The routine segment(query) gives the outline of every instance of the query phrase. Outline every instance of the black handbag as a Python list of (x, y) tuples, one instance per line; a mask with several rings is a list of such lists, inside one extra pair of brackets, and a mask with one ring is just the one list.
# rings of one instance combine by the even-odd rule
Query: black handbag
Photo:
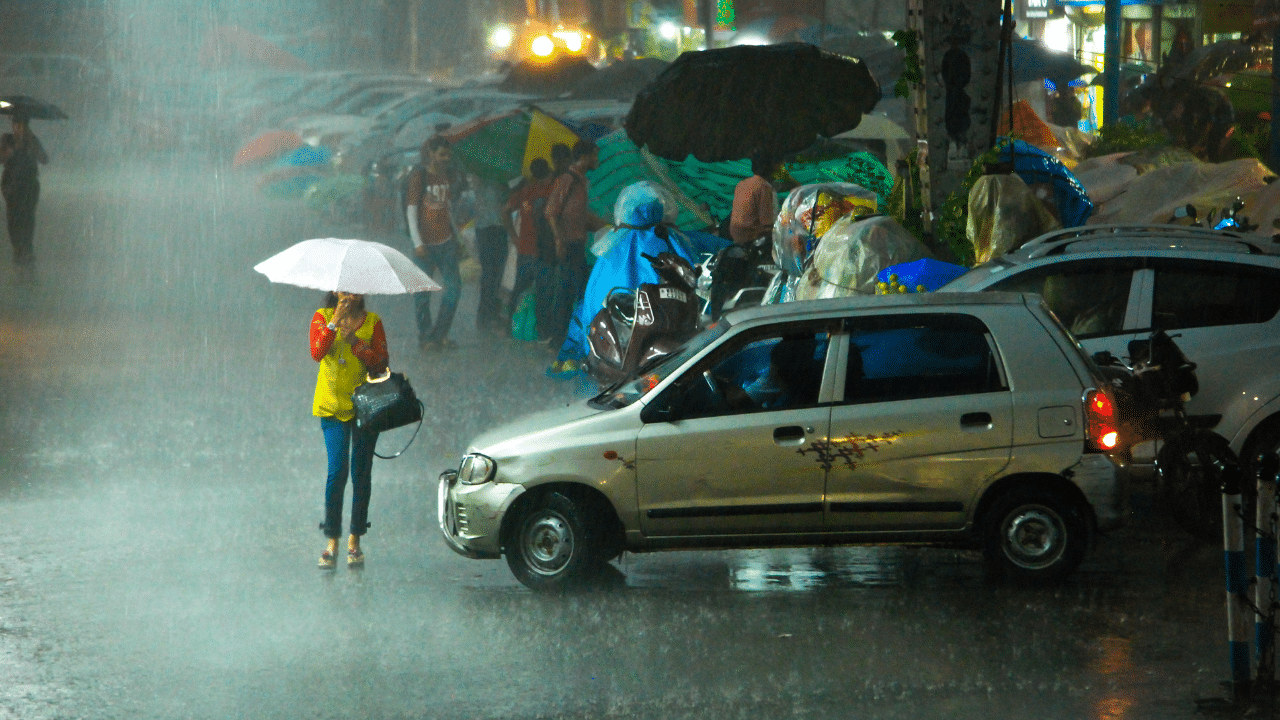
[[(424, 408), (405, 375), (389, 371), (379, 378), (370, 377), (353, 392), (352, 399), (355, 412), (356, 427), (364, 431), (378, 433), (417, 422), (420, 427), (424, 412)], [(398, 457), (404, 449), (394, 455), (389, 456), (377, 455), (385, 459)], [(418, 432), (415, 428), (414, 437), (409, 440), (410, 445)]]

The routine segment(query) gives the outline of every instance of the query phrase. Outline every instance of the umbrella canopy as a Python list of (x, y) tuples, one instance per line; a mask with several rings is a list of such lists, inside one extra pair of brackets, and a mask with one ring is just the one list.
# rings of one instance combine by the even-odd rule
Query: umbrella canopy
[(53, 104), (45, 102), (23, 95), (0, 96), (0, 114), (32, 119), (45, 119), (49, 120), (68, 119), (67, 114)]
[(779, 157), (810, 147), (819, 136), (830, 137), (857, 127), (863, 115), (873, 109), (882, 91), (862, 61), (830, 53), (803, 42), (766, 46), (741, 46), (684, 53), (638, 95), (623, 125), (632, 141), (659, 156), (679, 161), (690, 155), (707, 162), (748, 158), (757, 150)]
[(475, 173), (484, 178), (505, 182), (527, 173), (529, 166), (536, 157), (550, 160), (550, 151), (553, 144), (561, 143), (572, 147), (580, 137), (565, 123), (535, 108), (526, 107), (481, 118), (445, 131), (442, 135), (451, 142), (454, 154)]
[(255, 265), (253, 269), (265, 275), (273, 282), (326, 291), (340, 291), (358, 294), (403, 294), (442, 289), (440, 285), (415, 266), (410, 259), (397, 250), (381, 243), (356, 239), (323, 238), (303, 241)]
[(1052, 50), (1038, 42), (1021, 38), (1015, 38), (1012, 45), (1012, 76), (1015, 83), (1021, 83), (1046, 78), (1058, 85), (1063, 85), (1085, 74), (1096, 73), (1096, 68), (1083, 64), (1072, 55)]
[(1182, 61), (1176, 64), (1170, 62), (1170, 76), (1176, 80), (1184, 79), (1196, 83), (1203, 83), (1221, 74), (1238, 72), (1247, 68), (1269, 65), (1271, 61), (1271, 51), (1269, 45), (1264, 47), (1251, 45), (1237, 40), (1227, 40), (1204, 45), (1194, 50)]
[(597, 72), (596, 68), (585, 58), (578, 56), (567, 56), (559, 55), (549, 59), (533, 58), (519, 62), (510, 71), (507, 77), (497, 86), (499, 90), (548, 96), (558, 95), (569, 90), (576, 84)]
[(566, 95), (570, 98), (579, 99), (614, 99), (624, 101), (632, 101), (637, 93), (649, 84), (664, 70), (669, 66), (669, 62), (656, 58), (640, 58), (632, 60), (618, 60), (575, 83)]
[(236, 167), (242, 167), (277, 157), (282, 154), (300, 147), (304, 144), (299, 135), (293, 131), (272, 130), (261, 134), (244, 144), (236, 153), (232, 165)]

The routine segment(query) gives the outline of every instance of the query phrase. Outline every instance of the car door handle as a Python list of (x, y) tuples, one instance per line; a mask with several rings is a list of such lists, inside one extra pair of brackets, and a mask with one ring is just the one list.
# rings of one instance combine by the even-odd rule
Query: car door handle
[[(799, 426), (786, 426), (776, 428), (773, 432), (773, 437), (775, 444), (783, 447), (798, 446), (804, 443), (806, 436), (806, 429)], [(808, 432), (812, 432), (811, 428)]]
[(974, 412), (961, 415), (960, 422), (962, 428), (975, 430), (990, 429), (992, 425), (992, 418), (990, 414), (986, 412)]

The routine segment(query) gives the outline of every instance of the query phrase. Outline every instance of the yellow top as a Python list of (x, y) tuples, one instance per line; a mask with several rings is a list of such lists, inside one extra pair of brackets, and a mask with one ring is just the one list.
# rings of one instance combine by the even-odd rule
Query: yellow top
[[(313, 415), (321, 417), (330, 416), (344, 422), (354, 419), (354, 410), (350, 394), (366, 379), (366, 368), (353, 352), (351, 346), (337, 333), (329, 351), (320, 361), (313, 402)], [(366, 343), (370, 341), (379, 318), (374, 312), (366, 312), (365, 320), (355, 333), (357, 338)], [(322, 314), (326, 322), (331, 322), (336, 308), (323, 308), (318, 311)]]

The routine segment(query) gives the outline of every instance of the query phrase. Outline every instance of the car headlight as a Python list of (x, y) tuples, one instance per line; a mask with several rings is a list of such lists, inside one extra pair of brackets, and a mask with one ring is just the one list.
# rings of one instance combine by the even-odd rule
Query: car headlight
[(496, 472), (496, 461), (482, 454), (474, 453), (465, 456), (462, 461), (458, 473), (458, 479), (462, 484), (475, 485), (483, 484), (492, 480)]

